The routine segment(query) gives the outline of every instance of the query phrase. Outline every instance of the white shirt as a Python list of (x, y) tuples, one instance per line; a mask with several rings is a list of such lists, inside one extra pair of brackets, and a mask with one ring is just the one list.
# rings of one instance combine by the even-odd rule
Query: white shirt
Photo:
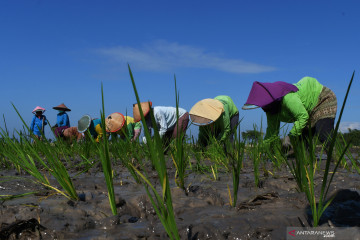
[[(174, 107), (157, 106), (153, 108), (154, 116), (159, 133), (160, 137), (163, 137), (167, 131), (171, 130), (176, 126), (177, 118), (176, 112), (176, 108)], [(187, 111), (186, 110), (182, 108), (178, 108), (179, 114), (179, 118), (183, 116)], [(150, 131), (151, 124), (150, 125), (147, 121), (147, 124)]]

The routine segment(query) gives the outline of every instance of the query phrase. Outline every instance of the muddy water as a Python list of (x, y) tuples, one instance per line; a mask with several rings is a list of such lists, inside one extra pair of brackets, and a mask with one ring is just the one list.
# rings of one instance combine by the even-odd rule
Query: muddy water
[[(21, 239), (167, 239), (167, 236), (150, 203), (143, 186), (135, 183), (125, 168), (116, 165), (114, 183), (118, 215), (113, 217), (109, 205), (105, 181), (102, 173), (93, 168), (90, 173), (84, 173), (73, 178), (76, 189), (81, 197), (80, 201), (71, 201), (31, 181), (32, 177), (24, 174), (19, 176), (15, 171), (1, 171), (0, 188), (1, 195), (10, 194), (19, 194), (36, 190), (37, 194), (2, 202), (0, 208), (0, 224), (2, 237), (12, 239), (17, 236)], [(228, 186), (232, 186), (231, 174), (220, 172), (218, 181), (214, 181), (211, 174), (189, 173), (186, 179), (188, 190), (187, 194), (174, 185), (174, 171), (169, 163), (170, 180), (177, 225), (181, 235), (181, 239), (286, 239), (286, 226), (311, 226), (310, 209), (304, 193), (298, 193), (296, 189), (296, 182), (285, 166), (280, 170), (268, 168), (274, 174), (267, 177), (261, 176), (261, 188), (255, 187), (252, 166), (244, 166), (240, 179), (237, 207), (233, 208), (229, 206)], [(331, 194), (337, 194), (332, 204), (325, 213), (320, 226), (355, 226), (360, 227), (360, 178), (358, 174), (349, 172), (345, 170), (339, 170), (335, 177), (334, 182), (330, 190)], [(155, 173), (150, 173), (151, 179), (159, 187)], [(316, 181), (320, 184), (315, 189), (320, 190), (321, 179), (319, 175)], [(10, 176), (12, 181), (3, 181), (6, 176)]]

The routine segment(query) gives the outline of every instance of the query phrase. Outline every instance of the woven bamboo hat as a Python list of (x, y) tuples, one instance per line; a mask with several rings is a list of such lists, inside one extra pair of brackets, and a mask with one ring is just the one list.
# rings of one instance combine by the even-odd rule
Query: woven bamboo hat
[(189, 113), (191, 121), (196, 125), (206, 125), (210, 124), (218, 119), (224, 111), (224, 107), (222, 103), (218, 100), (214, 99), (203, 99), (195, 104), (191, 109)]
[(67, 108), (64, 103), (61, 104), (55, 107), (53, 107), (53, 109), (58, 110), (67, 111), (71, 111), (71, 109)]
[(35, 109), (31, 112), (34, 113), (39, 112), (39, 111), (43, 113), (45, 112), (45, 108), (43, 108), (39, 106), (35, 107), (37, 108), (33, 108)]
[[(152, 107), (152, 102), (150, 101), (146, 102), (140, 102), (141, 106), (144, 116), (145, 117), (150, 111), (151, 105)], [(138, 104), (134, 104), (133, 107), (133, 114), (134, 120), (135, 122), (139, 122), (141, 119), (141, 117)]]
[(78, 132), (82, 133), (86, 131), (89, 127), (91, 123), (91, 117), (88, 115), (84, 115), (84, 117), (83, 115), (79, 121), (78, 119)]
[(105, 119), (106, 131), (109, 132), (116, 132), (120, 130), (124, 125), (125, 121), (125, 118), (123, 114), (116, 112), (111, 114)]

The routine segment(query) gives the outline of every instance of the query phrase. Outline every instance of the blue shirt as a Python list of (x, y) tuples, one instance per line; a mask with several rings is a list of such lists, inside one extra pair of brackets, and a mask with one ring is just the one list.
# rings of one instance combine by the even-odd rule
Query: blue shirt
[(30, 129), (35, 135), (40, 136), (41, 136), (41, 133), (43, 120), (44, 118), (44, 125), (47, 125), (47, 120), (45, 115), (40, 115), (42, 116), (38, 117), (35, 115), (34, 115), (31, 122), (30, 127)]
[(69, 117), (68, 116), (66, 112), (61, 112), (57, 114), (57, 125), (58, 127), (62, 127), (65, 126), (70, 127)]

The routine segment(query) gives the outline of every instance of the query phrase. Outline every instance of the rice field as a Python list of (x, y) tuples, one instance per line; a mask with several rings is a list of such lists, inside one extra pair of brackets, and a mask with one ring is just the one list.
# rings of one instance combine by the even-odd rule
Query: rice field
[[(152, 138), (149, 133), (140, 107), (147, 143), (124, 141), (120, 139), (110, 140), (105, 137), (98, 143), (94, 141), (74, 142), (39, 140), (23, 133), (30, 131), (23, 120), (24, 130), (15, 136), (9, 136), (7, 129), (0, 129), (0, 190), (1, 209), (0, 226), (0, 239), (228, 239), (286, 239), (286, 227), (335, 227), (360, 227), (360, 206), (359, 149), (353, 148), (351, 144), (337, 141), (336, 133), (330, 140), (330, 150), (326, 156), (314, 139), (308, 148), (300, 141), (295, 144), (295, 157), (289, 157), (282, 151), (280, 142), (275, 140), (270, 147), (260, 139), (250, 142), (240, 138), (241, 121), (233, 143), (227, 142), (221, 144), (215, 140), (206, 148), (199, 147), (195, 140), (179, 135), (170, 145), (170, 149), (165, 153), (161, 139), (156, 129)], [(129, 66), (130, 78), (133, 84), (136, 100), (140, 103), (134, 78)], [(354, 75), (343, 103), (336, 129), (337, 133), (342, 114)], [(105, 116), (104, 97), (102, 93), (102, 118), (104, 123)], [(178, 92), (175, 86), (176, 106), (180, 105)]]

